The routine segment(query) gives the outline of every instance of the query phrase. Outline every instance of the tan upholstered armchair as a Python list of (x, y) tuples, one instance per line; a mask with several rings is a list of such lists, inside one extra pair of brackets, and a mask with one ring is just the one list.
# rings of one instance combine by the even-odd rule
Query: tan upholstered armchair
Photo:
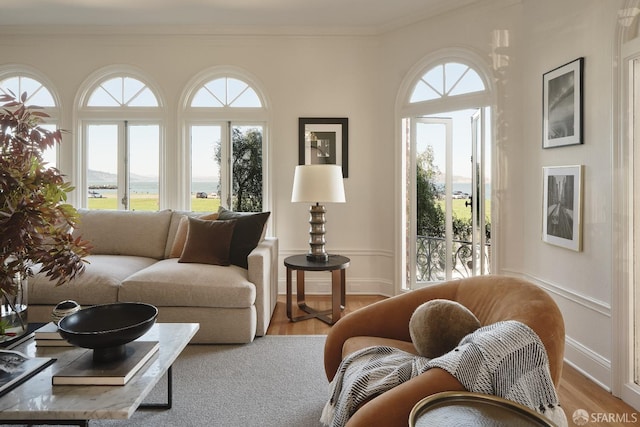
[[(344, 317), (333, 326), (327, 337), (324, 359), (326, 376), (331, 382), (343, 357), (360, 349), (374, 345), (388, 345), (417, 354), (411, 342), (409, 331), (409, 320), (414, 310), (425, 301), (439, 298), (457, 301), (472, 311), (484, 326), (503, 320), (517, 320), (527, 325), (537, 333), (547, 350), (552, 380), (557, 387), (560, 381), (563, 361), (565, 333), (562, 315), (552, 298), (543, 290), (530, 282), (506, 276), (481, 276), (451, 281), (413, 291), (384, 300), (356, 311)], [(407, 426), (410, 411), (415, 404), (423, 398), (437, 392), (465, 390), (461, 383), (446, 371), (437, 368), (429, 370), (423, 374), (372, 399), (357, 410), (348, 423), (348, 427), (365, 426)]]

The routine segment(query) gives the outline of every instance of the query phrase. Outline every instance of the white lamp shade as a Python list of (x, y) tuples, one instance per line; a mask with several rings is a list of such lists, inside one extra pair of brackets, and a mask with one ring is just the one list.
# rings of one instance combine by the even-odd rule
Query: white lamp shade
[(341, 165), (324, 165), (302, 165), (296, 166), (291, 201), (296, 202), (321, 203), (331, 202), (336, 203), (345, 203), (345, 195)]

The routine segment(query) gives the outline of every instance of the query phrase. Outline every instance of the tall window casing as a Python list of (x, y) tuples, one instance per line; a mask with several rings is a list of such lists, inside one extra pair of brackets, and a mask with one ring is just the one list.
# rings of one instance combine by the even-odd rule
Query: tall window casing
[[(40, 110), (49, 116), (44, 119), (43, 127), (50, 130), (54, 130), (59, 126), (60, 114), (59, 104), (57, 98), (49, 87), (43, 83), (43, 78), (36, 73), (25, 69), (19, 68), (4, 69), (0, 68), (0, 93), (4, 94), (8, 94), (12, 93), (19, 98), (26, 93), (27, 96), (25, 102), (28, 105), (36, 105), (42, 108)], [(54, 146), (44, 151), (43, 156), (48, 165), (52, 167), (58, 167), (58, 146)]]
[(83, 196), (80, 204), (91, 209), (147, 210), (152, 212), (163, 207), (162, 175), (164, 171), (161, 162), (163, 149), (164, 119), (164, 107), (157, 91), (139, 73), (116, 71), (103, 72), (84, 92), (80, 99), (78, 109)]
[(479, 67), (463, 53), (452, 55), (444, 52), (417, 68), (412, 76), (408, 77), (400, 94), (398, 107), (401, 133), (401, 201), (403, 213), (399, 229), (403, 236), (399, 251), (402, 255), (401, 282), (404, 288), (416, 288), (430, 283), (487, 273), (491, 271), (491, 126), (491, 99), (486, 78), (478, 71)]
[(184, 97), (184, 130), (185, 137), (183, 149), (184, 180), (190, 190), (183, 196), (183, 203), (187, 209), (195, 211), (217, 211), (220, 205), (236, 211), (263, 211), (266, 207), (266, 134), (267, 110), (264, 99), (251, 79), (239, 71), (218, 69), (204, 73), (193, 81)]

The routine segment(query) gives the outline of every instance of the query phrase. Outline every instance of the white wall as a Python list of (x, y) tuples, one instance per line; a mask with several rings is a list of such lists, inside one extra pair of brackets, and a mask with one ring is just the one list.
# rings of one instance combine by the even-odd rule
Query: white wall
[[(614, 55), (616, 28), (616, 12), (623, 2), (613, 1), (548, 1), (539, 2), (529, 1), (523, 3), (523, 14), (529, 18), (524, 20), (521, 37), (522, 67), (522, 154), (527, 161), (521, 163), (521, 173), (530, 178), (523, 181), (519, 202), (523, 207), (524, 241), (521, 265), (505, 265), (505, 269), (512, 269), (540, 283), (553, 293), (564, 314), (567, 333), (566, 357), (605, 386), (610, 387), (613, 357), (611, 308), (613, 280), (611, 264), (616, 262), (612, 257), (612, 189), (613, 105)], [(541, 74), (579, 57), (585, 57), (584, 86), (584, 145), (542, 150), (541, 145)], [(543, 243), (540, 239), (542, 214), (540, 203), (542, 196), (541, 170), (543, 166), (571, 165), (584, 164), (583, 223), (583, 252), (575, 252)]]
[[(133, 64), (161, 87), (169, 108), (168, 155), (172, 159), (178, 151), (177, 101), (190, 78), (215, 65), (237, 66), (254, 76), (269, 99), (271, 115), (269, 134), (273, 203), (273, 233), (280, 238), (281, 257), (307, 250), (307, 206), (289, 203), (293, 172), (297, 159), (297, 117), (346, 116), (350, 119), (349, 174), (346, 184), (347, 204), (328, 205), (327, 250), (352, 257), (352, 264), (347, 274), (349, 292), (392, 294), (397, 289), (395, 252), (398, 228), (397, 169), (396, 98), (404, 80), (414, 67), (433, 52), (452, 47), (470, 50), (485, 60), (496, 90), (496, 138), (494, 223), (499, 230), (495, 237), (498, 273), (523, 276), (547, 288), (563, 310), (567, 331), (567, 358), (607, 387), (611, 385), (611, 361), (615, 353), (611, 346), (612, 242), (611, 170), (612, 135), (612, 70), (616, 12), (623, 0), (492, 0), (379, 36), (337, 37), (162, 35), (37, 35), (0, 33), (0, 65), (24, 64), (43, 72), (60, 95), (65, 109), (62, 127), (73, 129), (72, 103), (85, 78), (102, 67), (117, 64)], [(542, 74), (578, 57), (585, 56), (585, 145), (544, 150), (541, 146)], [(585, 250), (577, 253), (541, 242), (543, 165), (585, 164), (583, 237)], [(502, 30), (509, 34), (509, 44), (500, 51), (508, 61), (506, 66), (494, 67), (493, 30)], [(62, 166), (73, 180), (72, 139), (66, 138)], [(327, 292), (328, 277), (311, 276), (311, 291)], [(285, 274), (280, 270), (281, 290)]]

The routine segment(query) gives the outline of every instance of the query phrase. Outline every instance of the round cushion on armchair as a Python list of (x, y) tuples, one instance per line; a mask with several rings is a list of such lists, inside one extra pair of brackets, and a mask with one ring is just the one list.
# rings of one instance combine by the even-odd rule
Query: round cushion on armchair
[(419, 355), (430, 358), (436, 358), (454, 349), (465, 336), (479, 328), (481, 324), (475, 315), (469, 310), (458, 302), (444, 299), (434, 299), (420, 305), (411, 316), (409, 324), (410, 337)]

